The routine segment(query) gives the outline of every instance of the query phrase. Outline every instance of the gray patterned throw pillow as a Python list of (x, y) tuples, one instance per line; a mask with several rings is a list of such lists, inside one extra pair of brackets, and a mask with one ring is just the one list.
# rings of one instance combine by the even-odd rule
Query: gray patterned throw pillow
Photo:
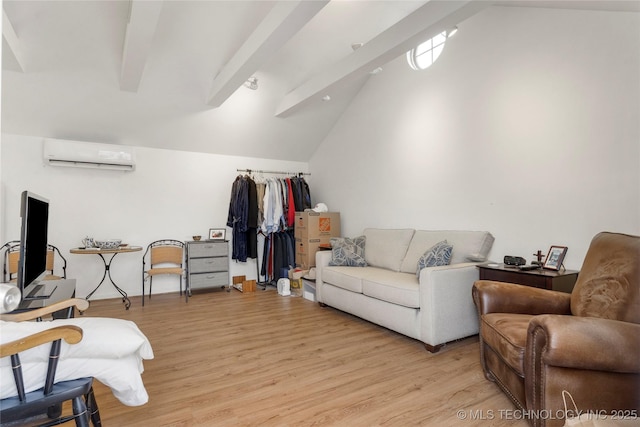
[(449, 265), (453, 247), (445, 240), (436, 244), (424, 253), (418, 262), (416, 275), (419, 278), (421, 270), (426, 267)]
[(331, 238), (330, 241), (332, 248), (332, 258), (328, 265), (332, 266), (348, 266), (363, 267), (367, 266), (364, 256), (365, 244), (366, 239), (365, 236), (361, 236), (354, 238)]

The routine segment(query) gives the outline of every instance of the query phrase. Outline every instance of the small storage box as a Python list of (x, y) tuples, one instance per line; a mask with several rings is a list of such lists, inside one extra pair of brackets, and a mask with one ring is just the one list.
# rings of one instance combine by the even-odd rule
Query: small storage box
[(308, 300), (315, 302), (316, 300), (316, 284), (315, 280), (303, 278), (302, 280), (303, 282), (303, 297)]

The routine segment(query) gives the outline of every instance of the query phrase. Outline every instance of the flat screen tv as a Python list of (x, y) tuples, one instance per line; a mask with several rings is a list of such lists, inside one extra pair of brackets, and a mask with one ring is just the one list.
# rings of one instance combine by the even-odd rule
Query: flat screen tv
[(28, 191), (24, 191), (21, 196), (21, 219), (20, 252), (18, 267), (17, 283), (24, 299), (41, 298), (47, 298), (51, 292), (45, 292), (46, 288), (39, 284), (46, 274), (49, 201), (43, 197)]

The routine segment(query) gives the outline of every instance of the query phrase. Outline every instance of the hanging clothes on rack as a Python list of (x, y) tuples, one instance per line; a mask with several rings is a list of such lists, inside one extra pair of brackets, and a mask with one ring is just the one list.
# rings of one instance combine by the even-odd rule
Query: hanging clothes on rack
[(310, 189), (307, 183), (304, 179), (303, 177), (299, 177), (298, 180), (301, 187), (301, 192), (303, 209), (301, 210), (304, 211), (305, 209), (312, 208)]
[(291, 178), (290, 178), (292, 185), (292, 195), (293, 193), (295, 211), (303, 211), (302, 197), (300, 192), (300, 188), (298, 184), (298, 179), (297, 177), (293, 177)]
[(311, 202), (311, 196), (309, 187), (304, 178), (300, 176), (300, 177), (291, 177), (292, 193), (294, 198), (295, 206), (295, 210), (300, 212), (312, 207)]
[(246, 177), (248, 194), (248, 207), (246, 239), (247, 245), (247, 258), (255, 259), (258, 257), (257, 238), (257, 232), (259, 223), (258, 218), (258, 208), (257, 189), (255, 181), (250, 177)]
[(227, 222), (227, 226), (232, 228), (232, 259), (242, 262), (246, 262), (247, 258), (257, 258), (257, 234), (258, 220), (257, 193), (255, 183), (249, 176), (238, 176), (232, 186)]
[(263, 248), (263, 258), (260, 275), (271, 279), (271, 281), (277, 281), (278, 279), (287, 277), (286, 271), (287, 271), (295, 266), (295, 240), (293, 230), (288, 230), (268, 234), (265, 238), (265, 244)]
[(287, 206), (287, 227), (294, 227), (295, 221), (295, 200), (293, 195), (293, 191), (292, 182), (290, 178), (286, 178), (285, 180), (287, 188), (287, 197), (288, 201)]
[(266, 233), (272, 233), (280, 231), (283, 227), (283, 223), (282, 219), (284, 210), (284, 204), (282, 188), (279, 180), (275, 178), (268, 178), (266, 182), (265, 194), (263, 199), (264, 211), (264, 221), (261, 227), (262, 231)]
[(258, 209), (258, 225), (262, 224), (264, 221), (264, 198), (266, 185), (265, 182), (260, 182), (256, 180), (257, 203)]

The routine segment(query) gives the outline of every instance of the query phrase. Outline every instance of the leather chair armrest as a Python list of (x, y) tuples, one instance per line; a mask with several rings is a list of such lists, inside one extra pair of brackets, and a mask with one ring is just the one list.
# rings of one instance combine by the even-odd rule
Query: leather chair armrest
[(571, 314), (570, 307), (571, 295), (566, 293), (542, 289), (516, 284), (485, 280), (479, 280), (474, 283), (472, 291), (474, 301), (480, 315), (491, 313), (515, 313), (536, 315), (541, 314), (559, 314), (566, 315)]
[[(630, 373), (640, 374), (640, 358), (636, 355), (640, 354), (640, 324), (607, 319), (588, 317), (547, 315), (533, 317), (529, 325), (527, 341), (526, 358), (531, 358), (530, 362), (534, 362), (537, 357), (544, 365), (580, 369), (584, 369), (609, 372)], [(525, 367), (533, 367), (536, 363), (525, 363)]]

